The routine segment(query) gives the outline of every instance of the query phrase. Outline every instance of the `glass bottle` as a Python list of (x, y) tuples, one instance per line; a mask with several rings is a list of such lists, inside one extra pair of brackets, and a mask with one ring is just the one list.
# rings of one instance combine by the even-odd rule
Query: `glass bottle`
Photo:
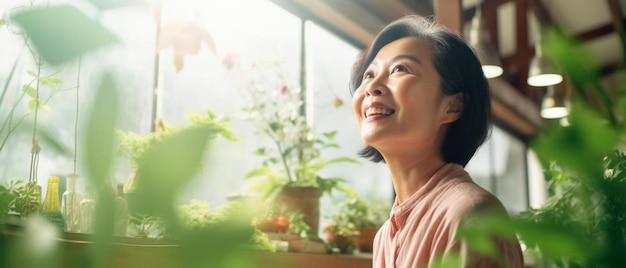
[(85, 189), (85, 197), (80, 203), (80, 233), (92, 233), (93, 229), (95, 208), (94, 192), (91, 186), (87, 186)]
[(66, 191), (63, 193), (61, 205), (61, 210), (66, 223), (66, 232), (80, 232), (80, 204), (82, 197), (80, 193), (76, 189), (77, 181), (80, 175), (73, 173), (67, 174), (66, 183)]
[(56, 225), (62, 230), (65, 230), (65, 222), (62, 215), (59, 197), (59, 184), (60, 176), (50, 176), (48, 180), (45, 199), (42, 206), (41, 215), (46, 219)]
[(117, 184), (116, 192), (115, 205), (116, 209), (115, 214), (115, 218), (114, 235), (120, 236), (124, 236), (126, 235), (129, 217), (128, 207), (128, 203), (124, 196), (124, 184), (122, 183)]

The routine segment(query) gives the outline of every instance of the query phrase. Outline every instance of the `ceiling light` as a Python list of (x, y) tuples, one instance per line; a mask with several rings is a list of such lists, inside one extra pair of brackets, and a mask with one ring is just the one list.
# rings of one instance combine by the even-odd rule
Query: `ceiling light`
[(487, 78), (493, 78), (502, 75), (503, 69), (498, 51), (493, 47), (490, 41), (490, 37), (484, 21), (481, 14), (481, 9), (479, 5), (476, 9), (475, 14), (472, 20), (471, 27), (469, 33), (469, 41), (482, 65), (483, 72)]
[(543, 55), (541, 47), (540, 42), (538, 42), (535, 50), (536, 52), (530, 63), (528, 74), (527, 83), (532, 86), (539, 87), (550, 86), (558, 84), (563, 81), (563, 77), (560, 72), (557, 66), (551, 61)]
[(567, 98), (564, 93), (559, 93), (554, 86), (547, 86), (547, 92), (542, 101), (540, 113), (542, 117), (548, 119), (552, 119), (563, 118), (569, 115), (569, 106)]

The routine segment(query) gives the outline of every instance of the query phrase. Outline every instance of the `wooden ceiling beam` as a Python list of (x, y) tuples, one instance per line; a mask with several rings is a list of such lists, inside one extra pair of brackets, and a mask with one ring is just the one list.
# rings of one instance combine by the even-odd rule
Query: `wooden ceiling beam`
[[(489, 32), (490, 41), (493, 47), (499, 52), (499, 34), (498, 27), (497, 6), (491, 5), (483, 5), (481, 13), (485, 20), (487, 28)], [(498, 54), (501, 55), (501, 53)]]
[[(416, 14), (423, 16), (430, 16), (435, 14), (433, 6), (430, 2), (432, 1), (418, 0), (400, 0), (401, 2), (416, 12)], [(384, 1), (379, 1), (382, 2)]]
[(514, 61), (516, 66), (515, 70), (517, 70), (517, 84), (514, 86), (519, 89), (522, 94), (530, 97), (530, 89), (527, 83), (528, 70), (534, 51), (529, 45), (528, 26), (528, 19), (527, 15), (528, 7), (528, 0), (515, 0), (515, 13), (516, 19), (515, 27), (516, 37), (516, 51)]
[(613, 24), (609, 22), (609, 24), (602, 25), (600, 26), (585, 32), (579, 34), (575, 36), (576, 39), (582, 42), (584, 42), (604, 36), (615, 32), (615, 28)]
[[(574, 38), (580, 42), (586, 42), (614, 33), (615, 29), (614, 25), (612, 23), (608, 24), (602, 25), (582, 33), (575, 35)], [(604, 66), (600, 67), (600, 75), (603, 76), (609, 75), (620, 69), (621, 65), (616, 62), (613, 63), (610, 63)], [(516, 62), (517, 58), (515, 54), (507, 57), (503, 58), (503, 66), (507, 69), (512, 69), (516, 68)], [(532, 52), (531, 54), (534, 54), (534, 49), (531, 48)]]
[[(614, 33), (615, 31), (613, 24), (605, 24), (592, 29), (574, 36), (575, 39), (581, 42), (587, 42), (592, 40), (598, 38)], [(515, 55), (511, 55), (503, 59), (503, 65), (508, 66), (514, 65)]]
[(599, 71), (600, 77), (607, 76), (614, 73), (619, 70), (622, 70), (623, 66), (624, 67), (621, 63), (617, 62), (613, 62), (600, 67)]
[(626, 55), (626, 35), (624, 31), (624, 16), (621, 11), (622, 10), (620, 4), (617, 0), (607, 0), (609, 6), (609, 10), (611, 10), (612, 25), (613, 25), (615, 30), (619, 36), (621, 42), (623, 55)]
[(488, 79), (491, 95), (492, 111), (496, 120), (500, 126), (504, 126), (521, 136), (527, 138), (533, 137), (539, 130), (543, 124), (543, 121), (539, 114), (539, 109), (538, 105), (528, 98), (522, 95), (517, 88), (513, 87), (509, 82), (501, 78)]
[(536, 17), (540, 25), (540, 27), (546, 27), (555, 25), (555, 24), (549, 13), (546, 8), (541, 1), (537, 0), (529, 0), (529, 6), (530, 10), (532, 10)]
[(341, 36), (357, 47), (365, 48), (373, 40), (374, 35), (387, 23), (379, 18), (379, 17), (353, 1), (313, 0), (271, 0), (275, 3), (305, 19), (308, 19), (327, 28)]
[(462, 9), (462, 5), (461, 0), (434, 0), (433, 2), (435, 17), (436, 22), (461, 35), (463, 31)]
[(376, 0), (354, 0), (362, 5), (370, 12), (374, 14), (378, 14), (379, 18), (384, 21), (389, 22), (405, 15), (411, 15), (426, 16), (417, 12), (418, 11), (407, 5), (401, 0), (388, 0), (384, 1)]
[[(497, 10), (501, 5), (511, 1), (512, 0), (484, 0), (484, 1), (481, 5), (483, 11), (491, 9)], [(463, 18), (465, 23), (469, 22), (473, 17), (475, 13), (475, 7), (470, 7), (472, 8), (468, 8), (463, 11)]]

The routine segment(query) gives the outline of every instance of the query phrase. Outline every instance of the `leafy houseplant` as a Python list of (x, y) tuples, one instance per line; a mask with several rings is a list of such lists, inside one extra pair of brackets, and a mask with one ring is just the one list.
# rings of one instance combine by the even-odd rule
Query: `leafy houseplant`
[(132, 167), (137, 168), (141, 163), (141, 159), (146, 150), (158, 141), (164, 137), (170, 136), (187, 129), (205, 126), (212, 128), (211, 138), (221, 136), (231, 141), (236, 141), (239, 139), (230, 131), (230, 127), (228, 124), (229, 118), (225, 118), (210, 110), (208, 110), (206, 115), (195, 113), (188, 115), (189, 123), (180, 128), (175, 128), (164, 123), (162, 124), (160, 129), (156, 131), (143, 136), (132, 132), (124, 132), (118, 129), (116, 132), (119, 142), (117, 150), (118, 155), (127, 159)]
[[(531, 144), (546, 170), (545, 177), (549, 185), (549, 198), (545, 204), (522, 213), (511, 222), (483, 217), (473, 228), (458, 232), (477, 248), (486, 241), (480, 239), (485, 235), (514, 231), (526, 246), (528, 255), (538, 260), (534, 267), (626, 267), (626, 259), (622, 258), (626, 249), (626, 200), (623, 195), (626, 190), (626, 156), (623, 151), (626, 131), (626, 99), (623, 84), (618, 88), (606, 88), (592, 59), (585, 52), (578, 42), (558, 29), (549, 29), (543, 33), (541, 41), (546, 55), (560, 65), (567, 75), (573, 89), (570, 114), (566, 120), (570, 123), (564, 126), (558, 121), (548, 121), (546, 127)], [(495, 253), (484, 245), (481, 250), (486, 254)]]
[(256, 149), (255, 154), (264, 158), (262, 166), (249, 171), (245, 178), (261, 177), (266, 178), (255, 186), (265, 189), (265, 197), (269, 197), (280, 191), (287, 186), (295, 186), (316, 187), (328, 195), (335, 189), (342, 190), (341, 183), (345, 180), (335, 177), (322, 178), (319, 174), (320, 170), (331, 164), (344, 163), (359, 163), (355, 159), (347, 157), (341, 157), (330, 159), (320, 159), (321, 151), (340, 146), (332, 141), (338, 132), (334, 131), (323, 133), (321, 137), (314, 136), (313, 129), (308, 125), (305, 115), (301, 113), (303, 102), (300, 98), (302, 91), (298, 88), (290, 88), (283, 82), (279, 82), (276, 86), (274, 91), (261, 87), (255, 87), (251, 92), (253, 104), (243, 109), (249, 114), (249, 119), (258, 123), (259, 132), (270, 139), (270, 143)]
[[(332, 222), (325, 225), (326, 238), (331, 247), (337, 248), (341, 253), (346, 253), (353, 249), (358, 249), (362, 252), (371, 252), (374, 236), (378, 230), (387, 219), (390, 207), (382, 202), (375, 203), (361, 198), (355, 193), (350, 193), (344, 200), (334, 205), (334, 212), (328, 217)], [(339, 236), (339, 241), (336, 240)]]
[(342, 185), (344, 179), (337, 177), (322, 177), (319, 172), (329, 165), (343, 163), (359, 163), (356, 159), (348, 157), (338, 157), (330, 159), (321, 158), (321, 151), (340, 147), (332, 141), (338, 132), (333, 131), (316, 136), (306, 117), (303, 92), (301, 88), (289, 86), (279, 70), (280, 66), (276, 65), (262, 66), (256, 64), (251, 66), (249, 71), (243, 71), (251, 79), (246, 85), (244, 95), (247, 99), (249, 105), (243, 108), (246, 118), (256, 124), (259, 134), (268, 139), (268, 143), (257, 148), (254, 153), (264, 159), (260, 167), (254, 168), (247, 173), (246, 178), (263, 178), (252, 185), (253, 190), (262, 192), (264, 200), (277, 202), (279, 212), (285, 216), (288, 211), (299, 211), (305, 214), (305, 221), (311, 228), (309, 233), (316, 234), (319, 229), (319, 199), (322, 194), (332, 194), (333, 190), (348, 191), (346, 187)]
[[(600, 178), (586, 178), (553, 161), (545, 172), (546, 179), (549, 183), (548, 188), (550, 196), (546, 203), (542, 207), (528, 210), (522, 213), (519, 217), (521, 221), (548, 226), (555, 226), (561, 229), (569, 230), (565, 237), (569, 240), (570, 245), (562, 245), (563, 241), (551, 245), (542, 241), (532, 247), (530, 252), (545, 265), (549, 263), (559, 267), (588, 267), (601, 260), (594, 260), (594, 256), (609, 248), (603, 248), (610, 243), (623, 243), (626, 239), (626, 202), (621, 194), (626, 190), (626, 155), (622, 152), (616, 150), (603, 157), (604, 175)], [(567, 254), (558, 257), (552, 256), (553, 249), (551, 247), (571, 248)], [(611, 185), (611, 194), (606, 194), (598, 184), (596, 179)], [(610, 204), (607, 210), (606, 204)], [(611, 256), (606, 254), (604, 258)]]
[(226, 204), (212, 208), (209, 203), (199, 200), (192, 200), (187, 204), (178, 206), (177, 210), (184, 226), (192, 230), (213, 230), (224, 227), (220, 225), (231, 224), (235, 224), (242, 225), (246, 231), (251, 231), (250, 240), (247, 242), (252, 249), (268, 251), (276, 251), (276, 247), (272, 244), (266, 234), (257, 230), (249, 225), (252, 215), (246, 212), (250, 212), (244, 209), (244, 204), (237, 201), (231, 201)]
[(136, 206), (133, 201), (136, 188), (141, 178), (137, 168), (143, 164), (141, 160), (145, 159), (145, 153), (155, 144), (161, 140), (186, 130), (203, 127), (209, 127), (211, 131), (209, 135), (211, 139), (221, 136), (231, 141), (237, 141), (238, 139), (230, 130), (227, 123), (229, 119), (222, 117), (215, 113), (209, 110), (205, 116), (195, 113), (188, 116), (190, 123), (180, 128), (175, 128), (163, 123), (162, 128), (156, 132), (150, 133), (144, 136), (131, 132), (124, 132), (120, 130), (115, 131), (120, 141), (117, 150), (118, 155), (125, 157), (129, 162), (131, 166), (135, 169), (130, 175), (124, 186), (124, 193), (129, 202), (129, 209), (132, 216), (136, 216), (136, 211), (143, 214), (148, 213), (141, 208)]
[[(550, 184), (550, 200), (540, 209), (532, 209), (522, 215), (523, 222), (560, 230), (561, 240), (554, 239), (536, 240), (530, 235), (521, 232), (529, 247), (540, 251), (543, 258), (561, 267), (624, 267), (626, 262), (622, 256), (626, 249), (626, 200), (622, 197), (626, 188), (626, 179), (625, 175), (626, 157), (622, 151), (624, 144), (626, 105), (623, 83), (620, 87), (609, 89), (603, 84), (593, 60), (573, 38), (556, 29), (552, 29), (544, 33), (543, 44), (545, 53), (563, 68), (570, 79), (574, 93), (569, 121), (570, 126), (550, 125), (543, 134), (534, 141), (533, 145), (545, 166), (551, 167), (546, 173), (546, 178)], [(548, 234), (552, 230), (545, 227), (544, 234)], [(551, 232), (552, 237), (560, 232)], [(625, 62), (623, 57), (620, 67)]]
[(7, 183), (6, 186), (0, 186), (0, 222), (6, 222), (9, 216), (9, 212), (14, 211), (14, 212), (22, 210), (18, 208), (17, 209), (16, 204), (19, 203), (19, 198), (23, 190), (23, 186), (19, 186), (24, 182), (21, 180), (12, 180)]
[(326, 236), (326, 240), (329, 253), (334, 253), (351, 254), (357, 247), (359, 233), (353, 223), (347, 222), (335, 222), (331, 224), (325, 224), (324, 229)]

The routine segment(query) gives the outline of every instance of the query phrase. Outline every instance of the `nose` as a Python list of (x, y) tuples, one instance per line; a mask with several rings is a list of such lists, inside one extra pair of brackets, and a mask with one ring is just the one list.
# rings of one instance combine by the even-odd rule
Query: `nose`
[(366, 86), (366, 95), (378, 96), (384, 94), (387, 90), (385, 83), (383, 83), (382, 78), (381, 76), (377, 76), (371, 81)]
[(370, 95), (377, 96), (382, 94), (382, 91), (378, 88), (373, 87), (369, 87), (367, 91), (367, 94)]

